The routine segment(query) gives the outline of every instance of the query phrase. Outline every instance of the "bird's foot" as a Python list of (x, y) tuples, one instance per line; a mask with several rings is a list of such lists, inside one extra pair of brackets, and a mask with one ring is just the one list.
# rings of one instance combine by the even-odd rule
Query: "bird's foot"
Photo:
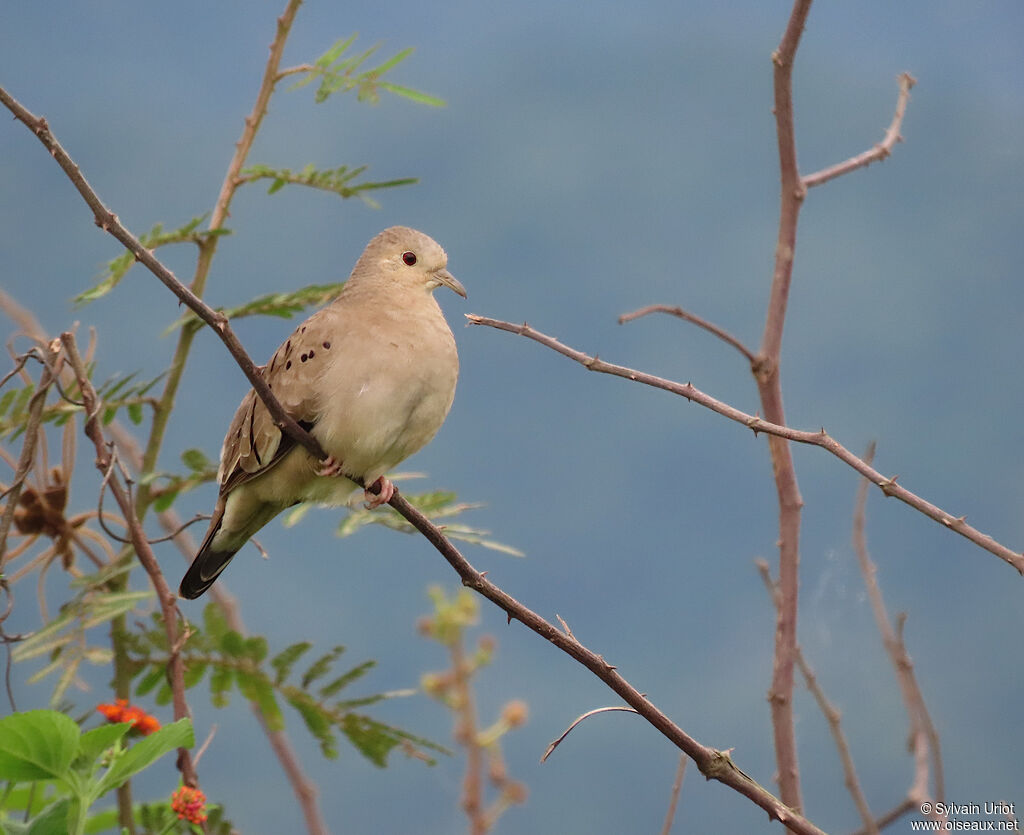
[(332, 456), (328, 456), (327, 458), (321, 461), (317, 474), (323, 477), (341, 477), (345, 475), (342, 469), (342, 463), (338, 461)]
[(392, 482), (384, 476), (381, 476), (364, 490), (365, 502), (366, 509), (373, 509), (383, 504), (388, 503), (394, 494), (395, 488)]

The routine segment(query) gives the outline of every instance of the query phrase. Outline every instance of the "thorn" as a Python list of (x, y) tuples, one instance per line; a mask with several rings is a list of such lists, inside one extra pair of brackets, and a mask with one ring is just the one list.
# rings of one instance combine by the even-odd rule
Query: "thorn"
[(884, 480), (878, 485), (883, 492), (888, 497), (894, 495), (895, 490), (891, 489), (896, 486), (896, 482), (899, 476), (895, 475), (890, 478)]

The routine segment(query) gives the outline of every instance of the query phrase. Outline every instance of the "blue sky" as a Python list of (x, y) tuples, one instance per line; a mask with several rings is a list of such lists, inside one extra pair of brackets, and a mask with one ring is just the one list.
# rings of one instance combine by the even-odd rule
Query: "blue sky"
[[(783, 3), (424, 4), (385, 2), (304, 5), (286, 50), (285, 65), (306, 62), (349, 33), (390, 50), (418, 48), (394, 79), (447, 99), (441, 110), (386, 97), (376, 108), (347, 99), (314, 105), (309, 88), (276, 96), (250, 161), (288, 168), (368, 164), (372, 178), (419, 176), (420, 185), (379, 194), (380, 209), (296, 189), (242, 189), (211, 274), (208, 299), (228, 306), (262, 293), (344, 278), (367, 239), (389, 224), (415, 225), (442, 242), (470, 298), (440, 297), (458, 342), (463, 368), (454, 408), (438, 438), (407, 465), (483, 507), (466, 518), (527, 552), (522, 560), (467, 546), (466, 555), (495, 582), (549, 619), (556, 614), (697, 739), (732, 752), (743, 770), (770, 786), (774, 765), (767, 703), (774, 618), (752, 560), (775, 557), (776, 507), (765, 440), (670, 395), (592, 373), (511, 334), (460, 325), (465, 311), (524, 321), (580, 349), (694, 385), (751, 413), (757, 393), (740, 357), (705, 334), (667, 317), (618, 326), (618, 314), (654, 302), (680, 304), (757, 345), (763, 323), (777, 220), (777, 176), (769, 60), (790, 9)], [(877, 143), (891, 117), (901, 70), (918, 77), (899, 146), (892, 159), (811, 192), (802, 214), (781, 372), (789, 424), (828, 431), (853, 451), (878, 440), (877, 468), (1015, 549), (1024, 541), (1020, 362), (1024, 183), (1024, 10), (1014, 3), (864, 2), (813, 7), (795, 73), (798, 155), (805, 174)], [(137, 234), (162, 221), (171, 228), (210, 208), (257, 87), (280, 2), (147, 4), (20, 4), (4, 11), (1, 83), (49, 122), (102, 197)], [(889, 607), (908, 613), (907, 641), (943, 742), (950, 801), (1022, 801), (1020, 687), (1021, 578), (997, 559), (874, 490), (868, 502), (868, 537)], [(481, 677), (480, 710), (487, 719), (510, 697), (528, 701), (532, 719), (505, 743), (511, 774), (529, 784), (530, 802), (501, 819), (501, 833), (621, 833), (659, 830), (677, 753), (635, 717), (615, 713), (590, 720), (543, 766), (542, 750), (579, 713), (617, 700), (581, 668), (485, 604), (481, 626), (499, 640), (497, 662)], [(341, 541), (332, 536), (339, 511), (314, 511), (298, 529), (271, 524), (261, 537), (271, 561), (244, 550), (225, 576), (251, 630), (269, 634), (277, 647), (306, 638), (380, 660), (366, 691), (410, 687), (445, 659), (413, 630), (432, 582), (454, 589), (457, 579), (424, 541), (375, 530)], [(118, 252), (32, 136), (14, 121), (0, 120), (0, 283), (56, 332), (76, 322), (99, 329), (98, 371), (159, 373), (174, 343), (156, 335), (179, 314), (166, 290), (137, 268), (110, 297), (78, 310), (70, 302)], [(794, 449), (803, 498), (801, 643), (842, 716), (869, 800), (880, 813), (900, 800), (911, 779), (903, 711), (848, 544), (856, 474), (818, 449)], [(326, 764), (294, 719), (291, 735), (314, 779), (332, 832), (459, 832), (459, 761), (429, 767), (399, 758), (379, 772), (350, 750)], [(203, 784), (247, 833), (293, 832), (299, 815), (255, 722), (241, 706), (216, 712), (198, 691), (192, 699), (199, 737), (218, 726), (201, 766)], [(216, 339), (199, 336), (161, 465), (173, 469), (186, 446), (214, 454), (246, 384)], [(795, 705), (807, 812), (825, 830), (842, 832), (858, 826), (822, 716), (801, 688)], [(675, 831), (762, 831), (764, 813), (690, 770)], [(445, 741), (450, 716), (421, 696), (385, 704), (380, 717)], [(257, 361), (270, 355), (294, 323), (247, 318), (237, 330)], [(193, 253), (183, 248), (160, 253), (180, 276), (190, 275)], [(181, 512), (209, 511), (213, 488), (183, 498)], [(48, 690), (19, 683), (21, 705), (43, 705)], [(184, 568), (170, 547), (158, 554), (172, 576)]]

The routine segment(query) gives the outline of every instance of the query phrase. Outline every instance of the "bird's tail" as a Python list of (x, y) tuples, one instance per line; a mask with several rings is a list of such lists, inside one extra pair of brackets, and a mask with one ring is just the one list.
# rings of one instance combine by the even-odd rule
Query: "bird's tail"
[(234, 556), (238, 549), (224, 550), (216, 550), (212, 544), (214, 537), (220, 528), (220, 519), (216, 519), (210, 528), (200, 548), (180, 584), (179, 593), (182, 597), (189, 599), (197, 598), (207, 591)]

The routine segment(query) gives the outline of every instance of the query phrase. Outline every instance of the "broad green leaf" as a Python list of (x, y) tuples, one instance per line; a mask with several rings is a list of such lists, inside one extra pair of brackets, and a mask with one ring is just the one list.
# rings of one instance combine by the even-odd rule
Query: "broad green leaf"
[(136, 696), (143, 696), (149, 693), (166, 678), (166, 669), (161, 666), (156, 666), (146, 674), (136, 686)]
[(27, 822), (6, 821), (3, 825), (6, 835), (67, 835), (69, 823), (68, 819), (72, 798), (64, 797), (56, 800)]
[(121, 785), (134, 774), (148, 766), (166, 753), (179, 747), (191, 747), (195, 744), (191, 720), (185, 718), (164, 727), (136, 742), (115, 760), (99, 782), (98, 791), (102, 794)]
[(212, 468), (213, 464), (207, 456), (201, 449), (191, 448), (181, 452), (181, 460), (186, 467), (194, 472), (198, 471), (201, 472)]
[(80, 741), (82, 759), (89, 763), (91, 763), (123, 737), (132, 728), (132, 723), (128, 722), (101, 725), (82, 734)]
[(22, 781), (61, 778), (65, 775), (72, 760), (79, 750), (79, 728), (71, 718), (60, 712), (51, 710), (34, 710), (21, 713), (16, 713), (0, 719), (0, 780)]

